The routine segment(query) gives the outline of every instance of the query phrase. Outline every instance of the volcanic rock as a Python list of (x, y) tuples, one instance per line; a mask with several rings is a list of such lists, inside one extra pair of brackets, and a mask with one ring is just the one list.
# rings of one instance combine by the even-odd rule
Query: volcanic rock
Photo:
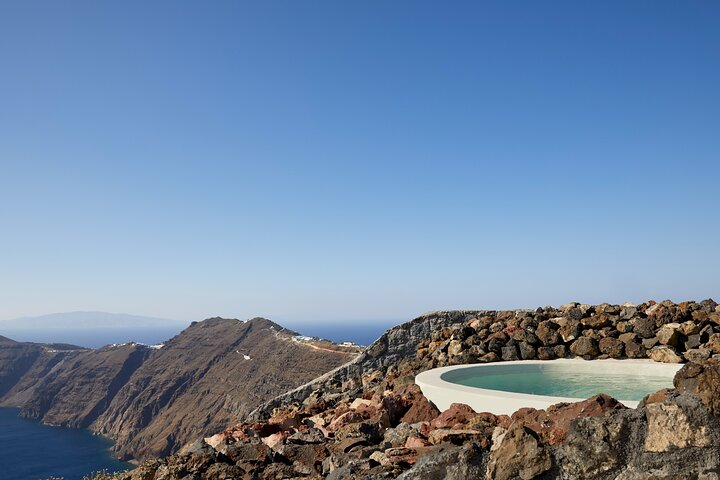
[(487, 477), (496, 480), (508, 480), (518, 478), (525, 480), (530, 480), (549, 470), (552, 466), (552, 461), (549, 451), (545, 448), (537, 434), (532, 430), (518, 423), (513, 423), (499, 441), (499, 445), (491, 452), (487, 468)]
[(693, 363), (689, 363), (683, 366), (677, 373), (674, 379), (674, 385), (678, 392), (686, 392), (694, 395), (699, 398), (704, 405), (715, 415), (720, 415), (720, 360), (716, 359), (706, 361), (702, 364)]
[(666, 346), (658, 346), (651, 349), (648, 355), (651, 359), (658, 362), (669, 363), (681, 363), (683, 359), (672, 347)]

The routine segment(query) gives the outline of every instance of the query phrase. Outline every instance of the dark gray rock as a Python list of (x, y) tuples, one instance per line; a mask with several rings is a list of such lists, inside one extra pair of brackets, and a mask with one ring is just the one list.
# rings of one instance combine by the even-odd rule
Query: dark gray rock
[(596, 356), (598, 353), (598, 348), (597, 343), (594, 339), (587, 337), (580, 337), (572, 343), (570, 347), (570, 351), (575, 355), (584, 357), (589, 356)]
[(501, 357), (503, 361), (512, 361), (520, 359), (518, 353), (516, 346), (507, 346), (502, 348), (502, 352)]
[(479, 479), (484, 478), (487, 458), (487, 453), (474, 444), (469, 444), (464, 447), (447, 445), (438, 446), (433, 450), (421, 457), (413, 467), (399, 476), (397, 480), (465, 480), (475, 478)]

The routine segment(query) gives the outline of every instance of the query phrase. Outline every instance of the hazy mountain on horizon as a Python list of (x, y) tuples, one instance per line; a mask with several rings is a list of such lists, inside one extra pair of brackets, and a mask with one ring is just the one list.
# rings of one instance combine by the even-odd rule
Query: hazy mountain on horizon
[(190, 323), (175, 320), (120, 313), (113, 313), (98, 311), (75, 311), (23, 317), (5, 320), (0, 320), (0, 329), (21, 329), (25, 330), (32, 329), (100, 329), (104, 328), (121, 329), (132, 329), (178, 327)]

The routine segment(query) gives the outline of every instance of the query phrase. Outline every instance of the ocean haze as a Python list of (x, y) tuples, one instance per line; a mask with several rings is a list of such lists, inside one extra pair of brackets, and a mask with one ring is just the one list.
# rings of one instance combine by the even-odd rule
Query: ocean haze
[[(127, 314), (96, 311), (76, 311), (24, 317), (0, 321), (0, 334), (17, 341), (45, 343), (65, 343), (92, 348), (98, 348), (108, 344), (134, 342), (149, 344), (158, 344), (167, 341), (188, 326), (190, 322)], [(362, 319), (325, 321), (305, 320), (294, 321), (278, 319), (280, 324), (303, 335), (321, 338), (337, 342), (349, 341), (362, 345), (369, 345), (388, 329), (405, 320), (401, 319), (368, 320)], [(206, 314), (205, 318), (215, 316)]]
[(0, 327), (33, 329), (34, 328), (50, 329), (81, 328), (133, 328), (182, 326), (186, 323), (174, 320), (120, 313), (113, 313), (98, 311), (75, 311), (69, 312), (55, 313), (37, 316), (32, 316), (0, 321)]
[(97, 348), (107, 344), (133, 342), (151, 344), (161, 343), (174, 336), (187, 326), (188, 322), (135, 315), (92, 311), (75, 311), (20, 318), (0, 321), (0, 334), (18, 341), (24, 341), (44, 343), (68, 343), (91, 348)]

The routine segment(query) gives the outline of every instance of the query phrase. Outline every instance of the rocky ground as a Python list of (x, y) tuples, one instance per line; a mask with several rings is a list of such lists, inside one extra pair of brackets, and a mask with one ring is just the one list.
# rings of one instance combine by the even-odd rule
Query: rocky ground
[[(431, 313), (390, 330), (354, 361), (259, 407), (241, 424), (186, 446), (180, 454), (146, 462), (134, 471), (115, 476), (121, 480), (326, 478), (331, 479), (455, 479), (478, 478), (507, 479), (720, 479), (720, 307), (710, 300), (697, 303), (650, 302), (639, 305), (569, 305), (526, 311), (460, 311)], [(579, 403), (557, 405), (545, 410), (522, 409), (511, 416), (497, 416), (457, 404), (440, 413), (414, 383), (414, 375), (425, 369), (447, 365), (522, 359), (549, 359), (573, 356), (588, 358), (649, 358), (664, 362), (687, 362), (675, 377), (675, 388), (649, 395), (637, 409), (627, 409), (608, 396), (599, 395)]]

